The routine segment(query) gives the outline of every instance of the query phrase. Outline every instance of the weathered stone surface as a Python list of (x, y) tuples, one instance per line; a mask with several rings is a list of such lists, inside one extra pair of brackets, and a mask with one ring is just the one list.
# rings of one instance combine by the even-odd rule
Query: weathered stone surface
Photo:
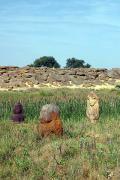
[(43, 73), (43, 75), (40, 71), (39, 73), (36, 73), (35, 76), (35, 80), (39, 82), (40, 84), (42, 82), (47, 81), (49, 74), (47, 73)]
[(15, 122), (19, 123), (23, 122), (25, 117), (24, 116), (23, 107), (21, 103), (19, 102), (17, 103), (16, 103), (13, 109), (12, 121)]
[(16, 66), (0, 66), (0, 71), (3, 70), (1, 71), (5, 70), (6, 71), (11, 70), (11, 71), (19, 68)]
[(90, 121), (92, 123), (98, 122), (97, 121), (99, 118), (99, 99), (97, 95), (93, 92), (90, 92), (87, 97), (87, 106), (86, 113), (87, 117)]
[(43, 137), (50, 136), (48, 135), (54, 134), (59, 136), (63, 134), (63, 130), (62, 123), (60, 117), (60, 111), (58, 107), (59, 106), (57, 106), (54, 104), (47, 104), (43, 106), (40, 113), (40, 121), (38, 126), (38, 130), (39, 134)]
[(70, 70), (66, 73), (69, 75), (76, 75), (77, 71), (78, 70), (72, 70), (74, 69)]
[(24, 83), (23, 79), (17, 78), (13, 78), (10, 80), (10, 84), (11, 86), (16, 88), (17, 87), (25, 87), (25, 81)]
[(114, 68), (108, 71), (108, 75), (109, 77), (119, 79), (120, 77), (120, 68)]
[(34, 75), (31, 73), (30, 75), (29, 73), (25, 75), (25, 78), (30, 78)]
[(58, 84), (61, 86), (69, 86), (74, 85), (78, 86), (82, 84), (87, 87), (91, 85), (98, 85), (102, 83), (109, 83), (115, 85), (116, 80), (119, 81), (120, 79), (120, 68), (115, 68), (111, 70), (104, 69), (86, 68), (71, 68), (59, 69), (43, 67), (39, 68), (29, 67), (20, 68), (16, 67), (4, 66), (0, 67), (0, 87), (3, 88), (8, 88), (13, 87), (13, 89), (17, 87), (23, 87), (30, 88), (35, 86), (33, 85), (43, 86), (47, 84), (53, 85)]

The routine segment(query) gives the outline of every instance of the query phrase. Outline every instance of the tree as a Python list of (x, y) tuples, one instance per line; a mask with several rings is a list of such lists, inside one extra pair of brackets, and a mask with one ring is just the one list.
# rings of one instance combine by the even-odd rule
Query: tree
[(86, 65), (84, 60), (80, 60), (75, 58), (69, 58), (68, 60), (67, 58), (66, 67), (67, 68), (80, 68), (78, 67), (85, 68), (90, 68), (91, 66), (91, 65), (87, 63)]
[(32, 65), (29, 66), (36, 67), (47, 67), (52, 68), (52, 67), (56, 68), (60, 68), (60, 66), (58, 62), (56, 61), (54, 57), (50, 56), (45, 56), (41, 57), (35, 60)]

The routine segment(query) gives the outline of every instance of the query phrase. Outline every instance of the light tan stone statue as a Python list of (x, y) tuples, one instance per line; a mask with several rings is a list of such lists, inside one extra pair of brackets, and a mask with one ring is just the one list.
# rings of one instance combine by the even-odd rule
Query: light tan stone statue
[(90, 92), (87, 97), (87, 105), (86, 114), (88, 118), (91, 122), (92, 123), (96, 123), (98, 121), (99, 117), (99, 98), (94, 92)]
[(60, 111), (58, 107), (59, 106), (57, 106), (54, 104), (47, 104), (43, 106), (40, 113), (40, 121), (38, 127), (38, 131), (41, 136), (44, 137), (48, 136), (52, 134), (58, 135), (62, 135), (63, 134), (63, 130), (62, 123), (60, 117)]

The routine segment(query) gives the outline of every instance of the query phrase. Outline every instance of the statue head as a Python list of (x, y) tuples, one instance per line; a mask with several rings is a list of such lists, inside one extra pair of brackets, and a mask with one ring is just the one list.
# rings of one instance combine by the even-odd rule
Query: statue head
[(57, 106), (54, 104), (47, 104), (43, 106), (40, 113), (40, 117), (41, 123), (47, 123), (53, 121), (51, 120), (56, 120), (58, 116), (59, 118), (60, 114), (60, 111), (58, 107), (59, 106)]
[(89, 93), (87, 97), (87, 102), (88, 102), (90, 106), (94, 106), (95, 104), (99, 102), (99, 98), (93, 91)]
[(16, 103), (13, 109), (13, 113), (15, 114), (19, 114), (23, 113), (23, 107), (21, 103), (19, 102), (17, 103)]

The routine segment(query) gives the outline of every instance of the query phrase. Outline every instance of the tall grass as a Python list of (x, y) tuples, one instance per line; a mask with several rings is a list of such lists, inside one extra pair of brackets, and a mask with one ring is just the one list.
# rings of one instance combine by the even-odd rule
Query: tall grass
[[(0, 92), (0, 119), (3, 120), (9, 120), (11, 116), (13, 107), (14, 105), (17, 101), (21, 101), (24, 107), (25, 114), (26, 118), (26, 122), (29, 121), (37, 121), (39, 117), (40, 110), (43, 105), (49, 103), (54, 103), (58, 105), (60, 109), (61, 113), (61, 116), (64, 122), (70, 119), (74, 121), (79, 121), (84, 118), (85, 118), (86, 114), (85, 115), (86, 107), (86, 99), (88, 91), (79, 90), (75, 90), (63, 89), (62, 90), (58, 89), (59, 90), (42, 90), (38, 92)], [(117, 91), (109, 92), (104, 91), (102, 92), (97, 92), (100, 98), (100, 109), (101, 119), (110, 118), (112, 118), (117, 119), (120, 115), (120, 97), (118, 92)]]

